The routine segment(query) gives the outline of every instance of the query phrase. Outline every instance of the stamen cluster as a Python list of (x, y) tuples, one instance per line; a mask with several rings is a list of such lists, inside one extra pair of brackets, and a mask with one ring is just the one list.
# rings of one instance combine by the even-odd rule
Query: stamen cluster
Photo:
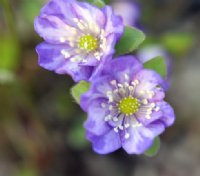
[(142, 125), (138, 119), (140, 116), (144, 116), (145, 118), (150, 119), (150, 115), (151, 115), (153, 111), (158, 111), (159, 107), (154, 103), (149, 102), (149, 98), (150, 99), (154, 96), (154, 92), (149, 90), (143, 91), (138, 91), (136, 86), (140, 85), (140, 84), (139, 80), (130, 81), (129, 75), (125, 74), (124, 76), (126, 80), (127, 81), (122, 84), (117, 82), (117, 80), (112, 80), (110, 83), (113, 89), (113, 91), (107, 91), (106, 94), (108, 101), (101, 104), (102, 108), (106, 108), (109, 112), (107, 116), (105, 116), (105, 121), (109, 123), (112, 123), (114, 131), (118, 134), (119, 130), (125, 130), (125, 139), (128, 139), (130, 136), (126, 129), (131, 127), (134, 128)]

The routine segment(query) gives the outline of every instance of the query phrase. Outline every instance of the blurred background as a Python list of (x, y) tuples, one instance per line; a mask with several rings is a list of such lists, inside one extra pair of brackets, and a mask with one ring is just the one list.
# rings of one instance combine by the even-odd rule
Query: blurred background
[(200, 4), (200, 0), (135, 0), (109, 0), (117, 14), (123, 14), (125, 24), (136, 26), (147, 34), (147, 39), (140, 48), (140, 52), (135, 53), (142, 60), (148, 60), (150, 56), (162, 54), (166, 56), (168, 65), (170, 86), (166, 99), (174, 107), (177, 118), (175, 124), (167, 130), (161, 137), (162, 141), (160, 151), (155, 157), (151, 158), (144, 156), (128, 155), (122, 150), (106, 155), (96, 155), (84, 136), (83, 122), (86, 116), (72, 98), (70, 94), (70, 88), (74, 83), (68, 75), (58, 75), (39, 67), (37, 63), (37, 55), (34, 47), (43, 40), (34, 32), (33, 25), (34, 18), (39, 14), (40, 8), (45, 4), (45, 0), (0, 0), (0, 176), (186, 176), (190, 175), (195, 176), (200, 176), (200, 108)]

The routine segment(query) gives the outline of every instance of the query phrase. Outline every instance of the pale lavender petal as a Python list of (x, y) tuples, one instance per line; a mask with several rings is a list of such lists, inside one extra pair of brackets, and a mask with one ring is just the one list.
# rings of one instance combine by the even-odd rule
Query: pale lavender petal
[(144, 69), (142, 70), (135, 75), (134, 78), (142, 82), (148, 82), (157, 84), (161, 84), (163, 81), (163, 80), (159, 74), (152, 70), (148, 69)]
[(83, 80), (87, 81), (90, 77), (93, 71), (94, 67), (86, 66), (80, 66), (75, 62), (74, 62), (69, 61), (67, 62), (56, 71), (56, 73), (63, 74), (69, 74), (75, 82), (79, 82), (79, 81)]
[(103, 135), (110, 130), (110, 128), (106, 122), (104, 120), (107, 114), (107, 110), (103, 108), (101, 108), (101, 105), (102, 101), (93, 101), (89, 108), (88, 109), (88, 117), (84, 124), (84, 127), (91, 133), (95, 135)]
[(157, 86), (163, 86), (164, 81), (159, 74), (152, 70), (146, 69), (144, 69), (140, 71), (134, 76), (134, 79), (139, 81), (140, 83), (137, 87), (137, 92), (139, 92), (145, 90), (152, 90)]
[(155, 137), (159, 135), (163, 132), (165, 128), (163, 124), (161, 123), (154, 123), (144, 127), (146, 126), (142, 126), (131, 128), (127, 131), (130, 133), (130, 138), (127, 139), (123, 138), (122, 139), (122, 146), (127, 153), (130, 154), (141, 154), (145, 152), (152, 144)]
[(175, 115), (173, 109), (167, 102), (163, 101), (159, 102), (157, 102), (156, 105), (157, 108), (156, 109), (158, 108), (158, 110), (153, 110), (152, 114), (150, 114), (150, 118), (146, 118), (145, 115), (139, 113), (139, 111), (137, 112), (135, 116), (136, 116), (138, 121), (142, 123), (144, 125), (150, 125), (148, 124), (156, 122), (158, 121), (164, 125), (166, 127), (170, 126), (174, 123), (175, 117)]
[(112, 31), (116, 34), (117, 40), (121, 37), (122, 32), (123, 34), (123, 30), (124, 30), (122, 17), (113, 15), (113, 11), (111, 7), (110, 6), (106, 6), (101, 10), (105, 13), (107, 21), (106, 19), (105, 30), (106, 31)]
[(34, 24), (35, 29), (39, 35), (45, 39), (48, 42), (55, 44), (65, 43), (68, 42), (69, 38), (77, 37), (78, 33), (77, 29), (72, 26), (76, 26), (75, 21), (74, 23), (72, 19), (76, 17), (76, 15), (71, 7), (74, 1), (70, 0), (71, 1), (61, 0), (52, 0), (44, 6), (41, 11), (40, 15), (35, 19)]
[[(61, 74), (70, 74), (74, 80), (74, 81), (87, 80), (90, 76), (93, 69), (92, 67), (81, 67), (75, 63), (70, 61), (70, 59), (74, 57), (73, 50), (66, 45), (52, 45), (45, 42), (41, 43), (36, 48), (39, 58), (39, 65), (49, 70), (55, 71), (56, 73)], [(62, 51), (64, 51), (64, 55), (63, 53)]]
[(157, 105), (160, 109), (160, 110), (163, 114), (161, 118), (160, 119), (161, 123), (162, 121), (163, 123), (166, 127), (170, 126), (174, 123), (175, 119), (175, 116), (173, 108), (166, 102), (164, 101), (160, 102), (158, 102)]
[[(96, 30), (96, 26), (97, 28), (99, 27), (104, 28), (105, 22), (106, 22), (106, 18), (103, 12), (98, 8), (90, 4), (82, 2), (78, 3), (73, 3), (72, 6), (77, 15), (77, 17), (85, 22), (89, 30)], [(99, 30), (98, 32), (100, 32)]]
[(93, 149), (96, 153), (103, 154), (107, 154), (113, 152), (121, 147), (121, 141), (118, 133), (115, 133), (114, 130), (110, 130), (109, 132), (104, 135), (100, 136), (93, 135), (92, 133), (86, 132), (86, 138), (92, 142)]
[(77, 15), (75, 11), (72, 6), (75, 2), (76, 3), (78, 2), (74, 0), (50, 0), (41, 10), (41, 14), (45, 14), (47, 15), (59, 17), (61, 19), (67, 24), (71, 26), (76, 26), (75, 21), (74, 23), (73, 18), (77, 17)]
[(35, 29), (40, 36), (44, 38), (44, 40), (45, 40), (50, 43), (55, 44), (69, 43), (69, 38), (71, 38), (76, 37), (77, 33), (77, 30), (74, 28), (72, 28), (63, 22), (63, 20), (55, 16), (47, 16), (43, 14), (35, 19)]
[(89, 91), (82, 95), (81, 98), (80, 104), (83, 110), (87, 112), (90, 106), (93, 102), (93, 100), (102, 100), (106, 101), (108, 100), (105, 92), (112, 91), (112, 88), (110, 82), (113, 79), (109, 77), (97, 77), (91, 85)]
[[(55, 70), (55, 72), (61, 67), (65, 64), (65, 62), (69, 60), (70, 57), (72, 57), (72, 52), (68, 46), (66, 45), (52, 45), (48, 43), (44, 42), (40, 44), (36, 47), (36, 50), (39, 56), (39, 65), (49, 70)], [(63, 50), (63, 51), (65, 50), (68, 54), (69, 55), (68, 58), (66, 58), (62, 55), (61, 51)]]
[(142, 114), (139, 112), (136, 113), (135, 116), (139, 122), (143, 124), (143, 125), (147, 125), (158, 120), (162, 117), (163, 113), (160, 111), (153, 111), (149, 118), (146, 117), (146, 115)]
[(104, 68), (101, 73), (101, 75), (113, 75), (113, 77), (120, 82), (124, 82), (125, 80), (125, 74), (129, 76), (132, 81), (134, 74), (135, 74), (142, 69), (143, 66), (142, 65), (134, 56), (128, 55), (127, 56), (123, 56), (116, 58), (109, 63), (105, 64)]

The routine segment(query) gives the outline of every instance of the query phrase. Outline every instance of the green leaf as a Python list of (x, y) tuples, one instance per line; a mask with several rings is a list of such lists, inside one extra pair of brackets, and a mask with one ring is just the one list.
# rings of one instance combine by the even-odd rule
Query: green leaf
[(115, 47), (116, 51), (117, 56), (118, 55), (121, 55), (129, 53), (133, 51), (144, 41), (145, 37), (144, 33), (141, 31), (132, 27), (128, 26), (126, 26), (124, 30), (124, 34), (123, 35), (119, 41), (116, 45)]
[(158, 152), (158, 151), (160, 148), (160, 138), (158, 137), (157, 136), (154, 140), (153, 144), (152, 145), (145, 153), (145, 155), (151, 157), (155, 156)]
[(163, 57), (159, 56), (158, 56), (154, 58), (153, 58), (150, 60), (144, 63), (144, 68), (150, 69), (154, 70), (158, 73), (163, 77), (165, 77), (167, 74), (167, 69), (166, 65), (165, 60)]
[(88, 2), (100, 8), (104, 7), (105, 6), (105, 2), (102, 0), (87, 0)]
[(75, 100), (78, 104), (80, 103), (80, 99), (81, 95), (89, 90), (90, 84), (88, 82), (84, 81), (80, 81), (79, 83), (72, 87), (71, 92), (72, 95)]

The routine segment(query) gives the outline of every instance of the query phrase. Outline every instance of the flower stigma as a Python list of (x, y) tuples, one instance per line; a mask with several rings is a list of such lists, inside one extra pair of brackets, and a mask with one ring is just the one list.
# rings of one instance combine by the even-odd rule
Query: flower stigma
[(130, 97), (126, 97), (122, 99), (118, 105), (118, 108), (120, 112), (125, 114), (126, 115), (131, 115), (138, 111), (139, 109), (140, 104), (138, 100), (136, 98)]
[(91, 35), (89, 33), (88, 35), (84, 35), (80, 37), (78, 42), (79, 48), (88, 51), (86, 52), (90, 52), (93, 51), (97, 49), (99, 44), (97, 39)]

